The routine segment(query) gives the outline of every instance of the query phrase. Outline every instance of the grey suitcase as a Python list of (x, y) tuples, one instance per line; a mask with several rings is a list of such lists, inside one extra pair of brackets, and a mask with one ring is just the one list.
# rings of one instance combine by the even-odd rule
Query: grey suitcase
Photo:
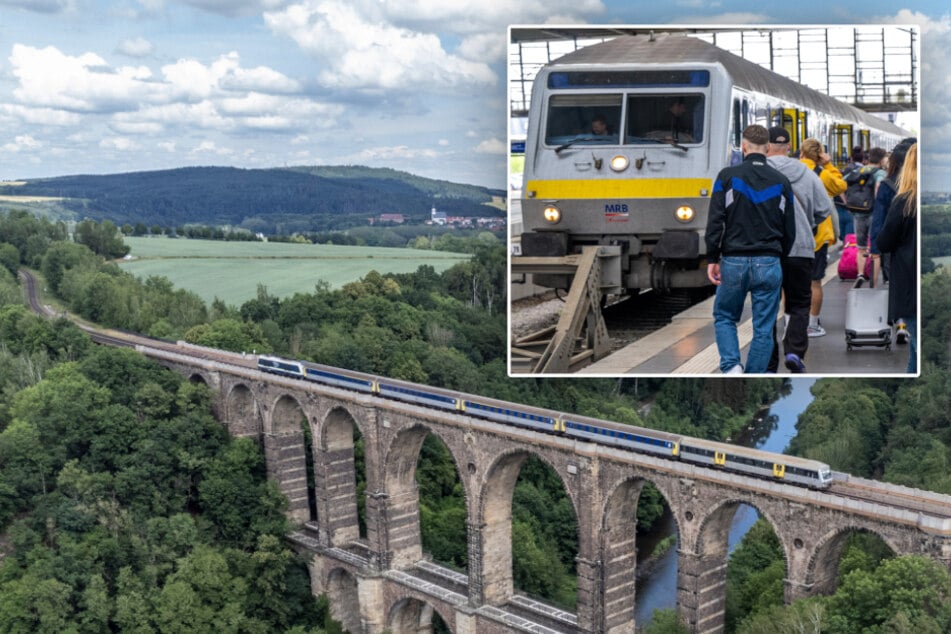
[(863, 287), (863, 281), (858, 279), (853, 287), (847, 292), (845, 316), (845, 332), (847, 348), (850, 352), (854, 346), (878, 346), (890, 351), (892, 329), (888, 322), (888, 290), (872, 287)]

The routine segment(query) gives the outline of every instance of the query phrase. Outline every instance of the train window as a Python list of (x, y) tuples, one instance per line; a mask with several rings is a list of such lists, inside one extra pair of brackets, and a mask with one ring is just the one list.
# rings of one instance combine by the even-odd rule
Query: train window
[(621, 114), (621, 94), (590, 95), (592, 94), (574, 95), (553, 95), (549, 101), (547, 118), (545, 142), (549, 145), (578, 144), (591, 145), (614, 145), (618, 143), (618, 132)]
[(733, 103), (733, 111), (731, 137), (733, 147), (740, 147), (741, 143), (741, 137), (743, 128), (741, 116), (740, 99), (735, 99)]
[(624, 144), (686, 143), (699, 143), (703, 141), (704, 100), (703, 94), (685, 94), (649, 95), (637, 94), (628, 96), (626, 113), (627, 121)]

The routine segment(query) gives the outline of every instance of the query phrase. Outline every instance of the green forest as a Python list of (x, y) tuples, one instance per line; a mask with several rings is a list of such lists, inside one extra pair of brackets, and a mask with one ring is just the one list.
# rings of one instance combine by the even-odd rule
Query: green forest
[(488, 205), (494, 197), (505, 197), (502, 191), (423, 178), (392, 169), (351, 166), (309, 167), (261, 169), (242, 169), (226, 167), (193, 167), (170, 170), (103, 175), (81, 175), (29, 180), (17, 185), (0, 186), (0, 195), (64, 198), (56, 204), (74, 215), (75, 219), (110, 220), (117, 225), (142, 223), (170, 228), (189, 223), (241, 227), (252, 232), (289, 235), (296, 232), (334, 230), (367, 225), (368, 219), (386, 213), (400, 213), (417, 224), (429, 219), (432, 206), (452, 216), (503, 216), (503, 210)]
[[(0, 352), (6, 356), (0, 390), (0, 632), (158, 630), (201, 631), (166, 619), (185, 618), (184, 610), (171, 611), (174, 600), (195, 607), (191, 623), (211, 618), (235, 623), (235, 631), (334, 631), (324, 603), (309, 600), (305, 569), (283, 547), (282, 499), (264, 479), (259, 448), (247, 441), (230, 441), (211, 417), (207, 394), (127, 352), (97, 349), (68, 321), (45, 322), (27, 312), (14, 276), (21, 265), (41, 272), (51, 298), (65, 310), (103, 325), (237, 351), (263, 351), (551, 408), (715, 439), (734, 437), (782, 388), (782, 379), (724, 381), (696, 379), (507, 379), (505, 368), (505, 251), (498, 241), (464, 240), (453, 248), (475, 256), (440, 274), (425, 266), (410, 275), (374, 273), (334, 291), (317, 281), (313, 292), (279, 299), (260, 286), (256, 298), (238, 306), (204, 302), (161, 278), (136, 279), (110, 264), (91, 246), (68, 240), (63, 226), (21, 212), (0, 217)], [(826, 379), (815, 384), (815, 401), (800, 418), (794, 451), (855, 474), (951, 494), (949, 352), (951, 278), (939, 270), (922, 281), (922, 379)], [(837, 593), (786, 607), (782, 605), (783, 564), (769, 526), (758, 526), (733, 556), (729, 567), (728, 632), (789, 631), (817, 620), (827, 632), (947, 631), (951, 624), (951, 587), (946, 570), (918, 557), (895, 557), (859, 534), (842, 560)], [(513, 504), (513, 571), (518, 590), (570, 609), (576, 604), (577, 521), (559, 480), (543, 462), (531, 459), (521, 470)], [(436, 561), (462, 570), (466, 567), (465, 508), (458, 474), (442, 443), (431, 435), (423, 446), (417, 471), (424, 550)], [(665, 506), (657, 491), (647, 487), (638, 508), (638, 528), (647, 530)], [(647, 632), (682, 631), (671, 613), (658, 613)], [(233, 580), (225, 588), (212, 582), (221, 575)], [(142, 624), (123, 620), (142, 614)], [(98, 241), (92, 226), (85, 240)]]

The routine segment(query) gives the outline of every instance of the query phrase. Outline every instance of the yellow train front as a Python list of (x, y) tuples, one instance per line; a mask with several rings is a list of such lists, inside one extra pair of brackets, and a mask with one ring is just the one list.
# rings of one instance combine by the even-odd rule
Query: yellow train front
[[(820, 138), (835, 148), (843, 129), (891, 128), (889, 138), (901, 138), (897, 128), (759, 66), (701, 40), (680, 33), (651, 36), (623, 36), (579, 50), (551, 62), (539, 71), (533, 84), (526, 139), (521, 211), (524, 231), (520, 236), (522, 256), (561, 256), (578, 253), (587, 245), (614, 246), (621, 256), (603, 262), (602, 280), (609, 280), (607, 292), (629, 292), (649, 288), (661, 290), (707, 286), (704, 236), (712, 185), (720, 169), (742, 160), (740, 145), (742, 130), (751, 123), (787, 126), (794, 138), (794, 148), (806, 136)], [(568, 288), (567, 275), (535, 273), (533, 281), (541, 286)]]

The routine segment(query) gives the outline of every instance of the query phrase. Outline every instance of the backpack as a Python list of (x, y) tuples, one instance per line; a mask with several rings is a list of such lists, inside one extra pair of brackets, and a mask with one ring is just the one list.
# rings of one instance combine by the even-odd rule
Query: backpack
[(875, 187), (875, 175), (880, 167), (865, 166), (860, 169), (851, 170), (844, 177), (847, 187), (845, 194), (846, 207), (854, 213), (869, 213), (873, 210)]

